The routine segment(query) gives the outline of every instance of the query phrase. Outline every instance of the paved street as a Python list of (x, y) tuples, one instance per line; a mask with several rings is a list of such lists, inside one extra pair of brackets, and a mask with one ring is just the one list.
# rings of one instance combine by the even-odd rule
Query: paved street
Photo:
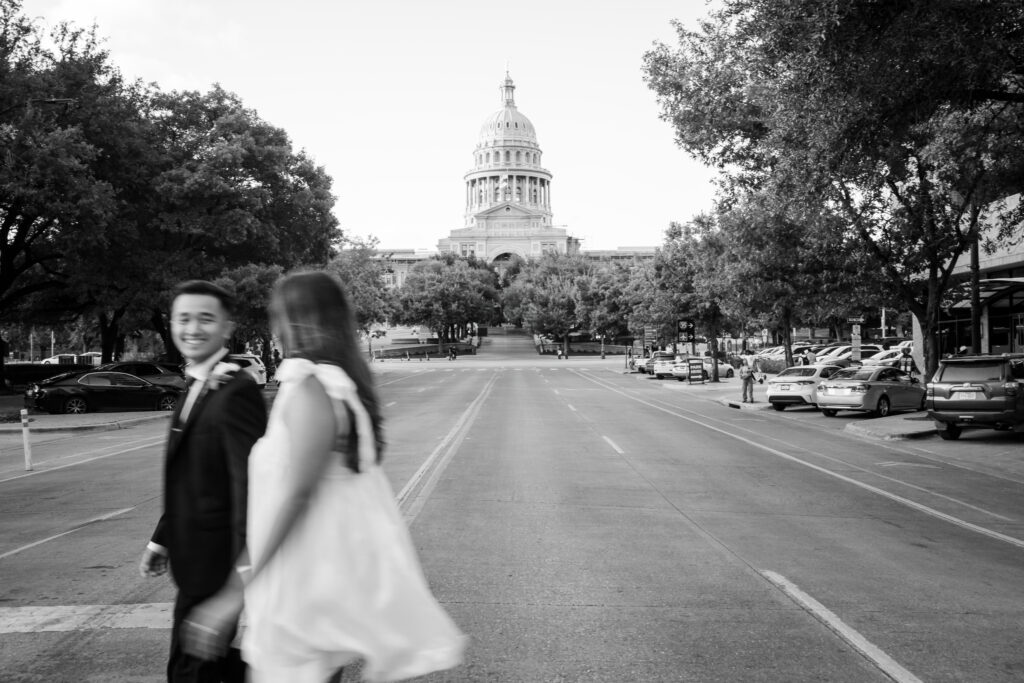
[[(843, 430), (860, 415), (828, 419), (813, 411), (734, 410), (719, 401), (739, 395), (738, 379), (705, 387), (623, 373), (622, 357), (555, 359), (534, 354), (524, 338), (492, 337), (475, 358), (375, 363), (389, 439), (385, 463), (435, 593), (471, 638), (466, 665), (428, 681), (1002, 681), (1024, 678), (1019, 636), (1024, 605), (1024, 455), (1019, 438), (1001, 433), (967, 433), (960, 442), (870, 440)], [(139, 578), (137, 560), (158, 513), (164, 420), (113, 431), (39, 434), (34, 446), (36, 472), (22, 472), (19, 435), (0, 435), (0, 680), (5, 682), (161, 681), (173, 592), (167, 581)]]

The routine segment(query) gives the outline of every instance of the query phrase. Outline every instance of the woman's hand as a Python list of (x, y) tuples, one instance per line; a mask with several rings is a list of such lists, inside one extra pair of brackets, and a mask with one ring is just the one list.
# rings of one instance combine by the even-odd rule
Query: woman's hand
[(226, 653), (242, 610), (244, 593), (238, 587), (228, 586), (192, 609), (182, 623), (180, 635), (182, 642), (182, 648), (185, 653), (203, 660), (215, 660), (223, 657)]

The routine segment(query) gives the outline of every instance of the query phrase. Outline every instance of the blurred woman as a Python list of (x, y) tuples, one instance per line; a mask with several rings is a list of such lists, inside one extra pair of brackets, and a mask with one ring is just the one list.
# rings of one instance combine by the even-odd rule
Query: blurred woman
[[(278, 370), (279, 391), (271, 411), (266, 435), (256, 444), (250, 457), (248, 547), (253, 568), (240, 567), (245, 587), (245, 624), (241, 647), (255, 683), (319, 683), (337, 679), (341, 667), (357, 658), (365, 661), (363, 675), (370, 680), (399, 680), (459, 665), (465, 639), (430, 593), (389, 483), (381, 470), (382, 422), (370, 371), (358, 349), (353, 312), (340, 283), (324, 272), (303, 272), (284, 277), (274, 288), (270, 313), (275, 333), (282, 342), (284, 357)], [(203, 649), (201, 628), (195, 635), (197, 649)]]

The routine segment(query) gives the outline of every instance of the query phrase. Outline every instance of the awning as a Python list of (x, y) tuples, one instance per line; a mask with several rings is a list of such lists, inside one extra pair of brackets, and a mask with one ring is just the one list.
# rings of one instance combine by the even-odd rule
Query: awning
[[(982, 306), (986, 306), (991, 300), (1012, 292), (1024, 292), (1024, 278), (997, 278), (994, 279), (979, 280), (979, 296)], [(950, 308), (954, 309), (967, 309), (971, 308), (970, 291), (970, 283), (965, 283), (954, 291), (963, 297)]]

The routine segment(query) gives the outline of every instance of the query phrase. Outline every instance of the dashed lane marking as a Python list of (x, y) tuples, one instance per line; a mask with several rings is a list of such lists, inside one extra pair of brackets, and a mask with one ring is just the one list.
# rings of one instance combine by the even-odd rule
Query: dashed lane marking
[(621, 455), (625, 453), (616, 443), (606, 436), (601, 436), (611, 447), (615, 452)]
[(48, 542), (68, 535), (97, 522), (108, 520), (130, 511), (134, 510), (137, 506), (133, 506), (99, 516), (85, 521), (68, 530), (20, 547), (2, 554), (0, 554), (0, 560), (20, 553)]
[(774, 572), (761, 570), (760, 574), (782, 591), (802, 608), (812, 615), (839, 637), (850, 645), (868, 659), (885, 674), (898, 683), (922, 683), (920, 679), (893, 659), (880, 648), (869, 641), (860, 633), (845, 623), (836, 615), (819, 602), (782, 576)]
[(576, 408), (571, 404), (567, 404), (568, 408), (572, 411), (575, 412), (577, 412)]
[(395, 401), (393, 401), (388, 403), (384, 406), (387, 408), (394, 406), (397, 402)]
[[(1024, 540), (972, 523), (918, 502), (839, 473), (733, 432), (680, 412), (626, 393), (611, 385), (603, 384), (601, 380), (577, 372), (579, 376), (644, 405), (720, 434), (793, 463), (798, 464), (845, 483), (880, 496), (930, 516), (947, 522), (966, 530), (1024, 549)], [(940, 497), (949, 498), (937, 493), (901, 482), (898, 482)], [(978, 510), (975, 506), (961, 503), (967, 507)], [(993, 513), (986, 513), (993, 516), (1002, 517)]]
[(162, 444), (165, 440), (165, 436), (161, 436), (155, 439), (152, 439), (142, 444), (89, 458), (72, 462), (62, 465), (51, 467), (45, 467), (45, 462), (40, 464), (41, 469), (5, 478), (0, 480), (0, 484), (33, 476), (37, 476), (107, 458), (151, 447)]

